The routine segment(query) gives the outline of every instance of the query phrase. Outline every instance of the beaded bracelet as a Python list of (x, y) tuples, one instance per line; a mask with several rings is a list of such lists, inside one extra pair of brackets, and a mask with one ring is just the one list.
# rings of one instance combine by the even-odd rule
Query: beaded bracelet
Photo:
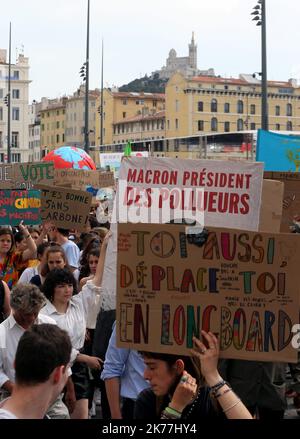
[(181, 412), (178, 411), (174, 409), (169, 406), (165, 408), (165, 412), (166, 412), (171, 415), (177, 417), (175, 418), (180, 418), (181, 416)]
[(230, 387), (228, 387), (225, 391), (221, 393), (219, 392), (214, 394), (214, 397), (217, 398), (221, 397), (222, 396), (231, 391), (232, 391), (232, 388)]
[(210, 392), (212, 397), (216, 397), (215, 396), (218, 390), (220, 390), (224, 385), (228, 385), (228, 383), (224, 380), (222, 379), (221, 381), (214, 385), (210, 387)]
[(166, 407), (164, 411), (163, 411), (161, 415), (161, 419), (179, 419), (181, 417), (181, 413), (178, 412), (176, 413), (175, 409), (173, 413), (173, 410), (169, 408), (171, 407)]
[(223, 409), (223, 412), (226, 413), (237, 405), (241, 402), (241, 399), (238, 399), (235, 403), (226, 409)]

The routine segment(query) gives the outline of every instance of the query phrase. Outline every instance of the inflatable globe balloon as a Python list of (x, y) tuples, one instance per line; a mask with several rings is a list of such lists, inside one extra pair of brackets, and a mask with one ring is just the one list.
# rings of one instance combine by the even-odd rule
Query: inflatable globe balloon
[(45, 161), (53, 161), (55, 169), (62, 169), (69, 168), (85, 170), (96, 170), (95, 164), (91, 157), (83, 150), (79, 148), (71, 146), (63, 146), (52, 151), (47, 154), (43, 159)]

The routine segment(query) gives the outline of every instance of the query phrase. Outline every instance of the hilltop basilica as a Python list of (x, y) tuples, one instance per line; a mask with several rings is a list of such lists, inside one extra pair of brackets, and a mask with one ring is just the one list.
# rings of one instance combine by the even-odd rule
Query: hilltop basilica
[(209, 76), (215, 76), (214, 69), (211, 68), (207, 70), (198, 70), (197, 65), (197, 46), (194, 39), (194, 33), (193, 31), (191, 43), (188, 45), (189, 51), (189, 55), (185, 57), (177, 57), (176, 51), (172, 48), (166, 61), (166, 66), (164, 66), (159, 70), (152, 73), (155, 74), (159, 74), (159, 78), (165, 79), (169, 79), (174, 73), (179, 72), (186, 77), (190, 77), (202, 75)]

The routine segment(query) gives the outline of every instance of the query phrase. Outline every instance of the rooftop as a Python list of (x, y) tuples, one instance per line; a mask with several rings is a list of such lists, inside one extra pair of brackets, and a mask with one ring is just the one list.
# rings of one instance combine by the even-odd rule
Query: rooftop
[(153, 114), (139, 115), (123, 119), (113, 124), (115, 125), (123, 123), (135, 122), (144, 121), (148, 121), (152, 120), (163, 119), (165, 116), (165, 111), (160, 111), (158, 112)]

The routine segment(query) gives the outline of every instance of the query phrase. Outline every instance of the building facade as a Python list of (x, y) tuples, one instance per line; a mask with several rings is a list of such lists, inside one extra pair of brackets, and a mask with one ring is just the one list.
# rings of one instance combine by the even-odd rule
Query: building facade
[[(166, 87), (166, 137), (182, 137), (205, 133), (233, 132), (247, 130), (256, 130), (261, 127), (261, 82), (249, 75), (241, 74), (239, 78), (227, 78), (202, 76), (187, 78), (177, 72), (169, 80)], [(279, 131), (299, 131), (300, 123), (300, 89), (293, 79), (286, 82), (268, 81), (269, 129)]]
[[(116, 143), (121, 136), (126, 132), (127, 126), (122, 129), (122, 123), (125, 124), (129, 123), (128, 128), (131, 130), (130, 119), (135, 118), (139, 119), (142, 124), (142, 118), (146, 116), (150, 116), (163, 111), (165, 102), (165, 94), (147, 93), (121, 92), (105, 89), (103, 91), (103, 144), (109, 144)], [(99, 146), (100, 140), (100, 115), (97, 111), (96, 124), (96, 135), (97, 143)], [(96, 104), (98, 109), (100, 109), (100, 95)], [(117, 126), (121, 126), (121, 133)], [(127, 136), (123, 136), (124, 140)]]
[[(80, 148), (84, 148), (84, 138), (85, 116), (85, 88), (81, 86), (66, 103), (65, 130), (65, 144), (71, 146), (75, 146)], [(95, 146), (95, 133), (96, 129), (95, 125), (96, 119), (96, 101), (99, 95), (99, 89), (89, 91), (89, 140), (90, 146)]]
[(46, 100), (47, 102), (46, 106), (45, 103), (39, 112), (40, 118), (40, 125), (41, 141), (40, 145), (41, 149), (41, 157), (44, 157), (48, 152), (61, 146), (65, 144), (65, 123), (66, 105), (68, 98), (64, 97), (60, 99)]
[[(12, 162), (28, 162), (31, 154), (29, 149), (28, 132), (28, 127), (29, 123), (28, 116), (28, 93), (30, 81), (29, 78), (29, 59), (22, 54), (19, 54), (16, 63), (11, 65), (11, 112), (10, 119), (11, 123), (10, 127), (11, 159)], [(4, 100), (8, 93), (8, 79), (9, 65), (7, 62), (7, 55), (6, 50), (0, 49), (0, 163), (7, 162), (7, 140), (8, 108), (5, 104)]]
[(34, 100), (28, 107), (28, 111), (29, 127), (28, 131), (29, 145), (30, 154), (29, 155), (29, 162), (35, 162), (40, 161), (41, 157), (41, 148), (40, 146), (41, 142), (40, 119), (40, 110), (41, 104), (39, 104)]
[(139, 141), (143, 142), (148, 140), (152, 140), (163, 139), (165, 136), (165, 111), (160, 111), (150, 114), (144, 114), (124, 119), (120, 121), (113, 124), (113, 143), (126, 143), (129, 141)]

